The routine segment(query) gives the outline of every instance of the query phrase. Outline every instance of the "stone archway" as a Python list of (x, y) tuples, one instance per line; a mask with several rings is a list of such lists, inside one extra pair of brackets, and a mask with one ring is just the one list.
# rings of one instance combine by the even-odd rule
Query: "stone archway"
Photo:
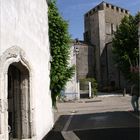
[[(9, 140), (9, 134), (8, 130), (9, 126), (10, 125), (12, 133), (11, 135), (12, 139), (20, 140), (24, 139), (29, 140), (34, 139), (36, 136), (35, 128), (34, 109), (35, 111), (34, 104), (35, 104), (33, 99), (32, 88), (32, 79), (33, 71), (31, 68), (31, 63), (30, 65), (28, 59), (25, 55), (25, 53), (20, 47), (14, 46), (6, 50), (0, 58), (0, 139), (3, 140)], [(15, 104), (17, 105), (15, 108)], [(16, 103), (11, 103), (14, 102)]]
[(30, 92), (30, 86), (29, 77), (29, 73), (28, 69), (19, 62), (17, 63), (13, 63), (9, 66), (8, 73), (8, 126), (10, 129), (9, 137), (13, 138), (14, 139), (26, 139), (31, 138), (31, 134), (30, 117), (30, 105), (29, 107), (30, 100), (30, 96), (29, 98)]

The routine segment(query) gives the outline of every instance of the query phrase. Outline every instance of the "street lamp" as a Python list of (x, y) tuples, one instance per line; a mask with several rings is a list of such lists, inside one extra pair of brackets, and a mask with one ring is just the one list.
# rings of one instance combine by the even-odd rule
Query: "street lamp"
[(80, 99), (80, 87), (78, 79), (78, 71), (77, 67), (78, 69), (77, 64), (77, 56), (79, 53), (79, 45), (78, 47), (79, 42), (77, 39), (74, 43), (73, 50), (73, 55), (75, 63), (75, 78), (76, 84), (77, 94), (77, 98)]
[(76, 71), (76, 80), (78, 83), (78, 74), (77, 61), (77, 56), (79, 53), (79, 45), (78, 47), (79, 41), (76, 40), (74, 43), (74, 46), (73, 53), (75, 57), (75, 61)]

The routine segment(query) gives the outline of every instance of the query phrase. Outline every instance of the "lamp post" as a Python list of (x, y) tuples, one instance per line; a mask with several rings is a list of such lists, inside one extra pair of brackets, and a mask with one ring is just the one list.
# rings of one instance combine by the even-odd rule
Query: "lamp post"
[(76, 73), (76, 81), (78, 81), (78, 74), (77, 61), (77, 56), (79, 53), (79, 48), (78, 43), (79, 45), (79, 42), (76, 38), (76, 41), (74, 43), (74, 53), (75, 59)]
[(77, 56), (79, 53), (79, 49), (78, 44), (79, 44), (77, 40), (74, 42), (73, 50), (73, 54), (75, 55), (73, 55), (75, 63), (75, 76), (76, 84), (77, 94), (77, 98), (80, 99), (80, 86), (78, 78), (78, 74), (77, 63)]

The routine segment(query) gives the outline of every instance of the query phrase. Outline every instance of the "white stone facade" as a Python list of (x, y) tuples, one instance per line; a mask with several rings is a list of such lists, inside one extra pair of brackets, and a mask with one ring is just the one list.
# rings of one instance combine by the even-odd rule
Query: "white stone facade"
[[(41, 140), (53, 126), (53, 117), (52, 108), (51, 93), (49, 88), (50, 84), (50, 80), (49, 76), (50, 72), (50, 55), (48, 35), (48, 26), (47, 11), (48, 9), (46, 0), (0, 0), (0, 140), (9, 140), (8, 128), (9, 118), (10, 120), (8, 109), (9, 111), (8, 105), (10, 102), (8, 101), (9, 91), (9, 81), (8, 77), (9, 71), (9, 67), (12, 66), (16, 67), (21, 72), (19, 85), (18, 89), (22, 95), (22, 100), (15, 99), (16, 103), (20, 102), (20, 110), (15, 110), (21, 112), (22, 115), (17, 116), (22, 120), (18, 122), (20, 124), (14, 124), (17, 128), (21, 127), (22, 133), (12, 138), (20, 140), (22, 139), (35, 140)], [(26, 74), (22, 68), (26, 69), (30, 73), (26, 79)], [(28, 129), (29, 129), (28, 136), (26, 131), (27, 123), (29, 124)], [(28, 80), (29, 84), (26, 84)], [(14, 87), (17, 91), (17, 87)], [(19, 93), (16, 91), (17, 95)], [(25, 134), (23, 137), (23, 132)], [(15, 121), (16, 119), (12, 119)], [(21, 74), (24, 73), (24, 75)], [(22, 76), (23, 80), (21, 78)]]
[[(76, 72), (76, 68), (73, 76), (70, 81), (67, 82), (64, 92), (64, 97), (65, 95), (66, 100), (71, 100), (78, 99), (78, 89), (77, 85), (78, 87), (77, 83)], [(75, 46), (71, 46), (70, 52), (70, 56), (69, 65), (71, 66), (75, 65), (73, 66), (76, 66), (76, 55)]]

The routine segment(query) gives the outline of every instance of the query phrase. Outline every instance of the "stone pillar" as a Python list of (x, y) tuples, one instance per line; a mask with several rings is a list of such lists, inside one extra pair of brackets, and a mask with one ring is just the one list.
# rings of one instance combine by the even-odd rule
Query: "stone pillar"
[(91, 82), (89, 82), (89, 97), (90, 99), (92, 95), (91, 94)]
[(80, 99), (80, 84), (78, 80), (77, 85), (77, 89), (78, 99)]

